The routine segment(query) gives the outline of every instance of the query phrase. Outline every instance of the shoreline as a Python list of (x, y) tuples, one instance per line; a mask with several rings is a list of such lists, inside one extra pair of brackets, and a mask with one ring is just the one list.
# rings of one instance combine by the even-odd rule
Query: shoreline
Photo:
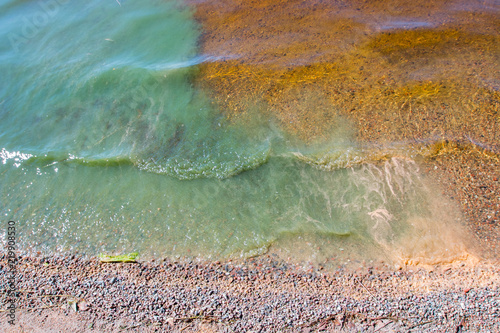
[[(346, 266), (339, 262), (317, 265), (295, 258), (287, 260), (272, 252), (248, 259), (225, 260), (159, 259), (134, 263), (101, 264), (97, 258), (82, 256), (76, 253), (22, 254), (17, 265), (16, 286), (19, 298), (15, 327), (8, 326), (4, 311), (0, 313), (0, 332), (161, 332), (308, 331), (379, 332), (406, 331), (413, 332), (472, 331), (489, 332), (500, 331), (500, 182), (498, 128), (499, 93), (495, 88), (479, 82), (495, 62), (496, 51), (461, 55), (472, 43), (474, 52), (499, 39), (497, 33), (471, 35), (450, 24), (447, 29), (420, 29), (368, 37), (363, 34), (373, 28), (356, 23), (350, 16), (336, 25), (322, 27), (321, 22), (338, 18), (322, 0), (312, 9), (293, 0), (281, 16), (270, 1), (261, 6), (240, 1), (234, 9), (227, 1), (201, 2), (192, 0), (208, 11), (196, 18), (216, 28), (205, 31), (202, 50), (209, 55), (220, 48), (230, 56), (236, 46), (249, 56), (201, 65), (201, 75), (194, 84), (212, 89), (214, 102), (229, 119), (244, 119), (247, 105), (265, 103), (269, 108), (266, 112), (290, 132), (306, 142), (324, 138), (333, 127), (352, 126), (355, 139), (362, 143), (381, 143), (439, 138), (485, 144), (492, 156), (483, 154), (472, 145), (466, 149), (450, 149), (417, 161), (423, 172), (434, 180), (441, 194), (456, 205), (463, 216), (463, 224), (482, 259), (431, 265), (399, 266), (386, 262), (361, 262)], [(439, 68), (437, 77), (432, 76), (421, 54), (429, 53)], [(396, 65), (398, 57), (412, 64), (412, 76), (402, 75), (405, 69)], [(297, 44), (286, 44), (294, 34), (304, 36), (320, 35), (317, 40), (300, 39)], [(476, 61), (480, 74), (462, 81), (460, 75), (472, 75), (467, 66)], [(394, 50), (384, 45), (399, 39), (410, 41)], [(226, 4), (224, 13), (220, 17), (214, 14), (221, 3)], [(1, 272), (6, 271), (6, 258), (5, 254), (0, 258)], [(452, 76), (448, 67), (459, 68), (462, 73)], [(412, 44), (412, 40), (432, 40), (430, 44)], [(313, 112), (310, 105), (320, 105), (324, 112)], [(0, 274), (0, 284), (6, 286), (6, 274)], [(319, 93), (319, 97), (310, 104), (304, 102)], [(332, 48), (332, 39), (345, 41)], [(341, 9), (352, 15), (360, 9)], [(0, 298), (5, 302), (6, 289), (1, 289)], [(283, 48), (277, 52), (274, 48), (278, 40)], [(321, 58), (307, 52), (314, 48)], [(305, 63), (289, 65), (300, 58)], [(307, 18), (308, 9), (317, 12)], [(470, 24), (484, 24), (480, 18)], [(263, 30), (255, 33), (252, 24)], [(270, 69), (262, 65), (267, 62), (273, 64)], [(240, 17), (251, 18), (246, 24)], [(386, 61), (380, 66), (378, 56)]]
[[(3, 313), (0, 329), (6, 332), (43, 332), (68, 331), (89, 332), (102, 331), (159, 332), (163, 331), (184, 332), (279, 331), (299, 332), (324, 330), (353, 332), (362, 331), (371, 332), (412, 331), (425, 332), (470, 330), (492, 332), (500, 329), (500, 309), (500, 268), (495, 264), (485, 261), (474, 264), (456, 263), (425, 268), (412, 266), (400, 269), (381, 263), (352, 270), (341, 268), (331, 270), (296, 265), (276, 259), (271, 255), (247, 260), (194, 262), (189, 260), (107, 264), (99, 263), (97, 258), (86, 259), (76, 255), (49, 257), (20, 257), (16, 285), (20, 291), (15, 327), (9, 327)], [(6, 256), (0, 258), (4, 270)], [(0, 282), (5, 283), (5, 273)]]

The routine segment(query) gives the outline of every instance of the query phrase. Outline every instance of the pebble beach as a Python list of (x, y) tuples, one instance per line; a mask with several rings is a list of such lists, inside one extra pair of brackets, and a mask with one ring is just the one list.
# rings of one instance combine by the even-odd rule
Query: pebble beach
[[(11, 332), (320, 332), (497, 332), (500, 328), (500, 270), (497, 265), (465, 263), (435, 266), (431, 268), (407, 267), (396, 269), (391, 265), (382, 263), (369, 263), (357, 269), (341, 266), (336, 268), (314, 267), (306, 263), (294, 264), (265, 256), (244, 261), (200, 262), (191, 260), (108, 264), (76, 255), (47, 257), (39, 256), (19, 258), (17, 281), (19, 299), (16, 326), (11, 328), (2, 315), (0, 331)], [(5, 270), (5, 258), (2, 258), (2, 270)], [(5, 284), (5, 273), (0, 282)]]
[[(467, 255), (451, 261), (430, 260), (425, 264), (416, 260), (404, 262), (382, 261), (308, 260), (307, 256), (287, 258), (272, 250), (253, 258), (239, 259), (228, 257), (210, 260), (195, 257), (141, 258), (132, 263), (103, 263), (94, 254), (29, 251), (18, 251), (15, 280), (16, 324), (9, 326), (6, 307), (9, 264), (5, 253), (0, 259), (0, 332), (410, 332), (500, 332), (500, 117), (499, 76), (490, 69), (498, 67), (499, 46), (498, 7), (469, 7), (459, 1), (454, 2), (458, 9), (450, 10), (446, 1), (418, 1), (422, 9), (407, 1), (392, 1), (383, 4), (367, 1), (261, 1), (190, 1), (197, 22), (205, 29), (199, 42), (200, 53), (218, 60), (201, 63), (192, 84), (205, 91), (225, 119), (244, 123), (249, 107), (265, 105), (260, 111), (292, 138), (311, 145), (328, 139), (332, 132), (341, 129), (359, 146), (379, 149), (361, 163), (379, 165), (393, 157), (411, 159), (455, 210), (467, 244)], [(385, 15), (395, 17), (413, 17), (412, 24), (430, 24), (402, 29)]]

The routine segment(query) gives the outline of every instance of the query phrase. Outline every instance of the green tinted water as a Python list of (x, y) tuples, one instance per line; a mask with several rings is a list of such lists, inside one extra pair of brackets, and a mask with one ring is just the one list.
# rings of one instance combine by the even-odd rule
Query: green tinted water
[[(421, 219), (429, 226), (438, 218), (430, 203), (431, 191), (420, 177), (412, 159), (394, 158), (382, 164), (321, 171), (301, 161), (305, 155), (316, 152), (314, 147), (305, 148), (290, 140), (266, 119), (256, 116), (244, 123), (227, 123), (203, 92), (192, 87), (191, 80), (196, 74), (196, 64), (211, 58), (198, 56), (196, 46), (200, 31), (189, 9), (176, 1), (89, 1), (84, 3), (76, 1), (11, 1), (0, 1), (0, 70), (2, 77), (0, 84), (0, 208), (3, 219), (17, 221), (18, 241), (25, 249), (79, 250), (92, 255), (101, 252), (139, 252), (144, 255), (166, 256), (193, 255), (209, 258), (260, 254), (274, 243), (290, 238), (308, 236), (320, 238), (334, 253), (347, 238), (353, 244), (369, 246), (382, 254), (399, 247), (408, 233), (423, 233)], [(339, 167), (344, 167), (357, 158), (356, 147), (344, 133), (328, 144)]]

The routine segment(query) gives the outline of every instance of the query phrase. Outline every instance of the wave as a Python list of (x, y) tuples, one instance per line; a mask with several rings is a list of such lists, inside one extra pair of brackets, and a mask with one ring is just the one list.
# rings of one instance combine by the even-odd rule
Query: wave
[(229, 147), (222, 145), (200, 149), (200, 141), (166, 155), (166, 145), (149, 155), (112, 155), (80, 157), (70, 153), (52, 152), (37, 155), (32, 152), (9, 151), (4, 148), (0, 151), (0, 159), (4, 165), (9, 163), (17, 167), (21, 165), (43, 168), (55, 165), (81, 165), (91, 167), (107, 167), (132, 166), (144, 171), (171, 176), (180, 180), (189, 180), (201, 178), (209, 178), (226, 179), (237, 175), (243, 172), (255, 169), (265, 164), (272, 158), (282, 158), (300, 161), (320, 170), (331, 171), (356, 167), (363, 165), (381, 163), (396, 157), (413, 160), (418, 156), (429, 159), (437, 156), (446, 154), (467, 153), (472, 150), (478, 151), (490, 158), (498, 160), (498, 154), (472, 142), (467, 143), (447, 140), (440, 140), (433, 142), (422, 143), (418, 146), (411, 146), (400, 143), (391, 147), (364, 147), (354, 146), (341, 148), (337, 147), (324, 152), (303, 153), (296, 151), (285, 152), (277, 155), (273, 153), (272, 145), (267, 141), (258, 145), (253, 145), (249, 151), (247, 147), (237, 146)]
[(66, 153), (59, 153), (53, 152), (37, 155), (29, 153), (15, 152), (9, 152), (4, 147), (0, 153), (0, 159), (4, 165), (9, 164), (15, 167), (33, 167), (41, 169), (58, 165), (61, 166), (80, 165), (90, 167), (99, 167), (103, 168), (112, 167), (131, 166), (136, 167), (144, 171), (171, 176), (181, 180), (190, 180), (200, 178), (212, 178), (225, 179), (236, 175), (242, 172), (254, 169), (264, 164), (268, 161), (270, 150), (265, 148), (252, 154), (245, 155), (231, 154), (236, 158), (229, 158), (223, 161), (218, 162), (212, 159), (206, 159), (190, 160), (180, 156), (176, 157), (165, 157), (161, 164), (153, 158), (145, 159), (140, 159), (130, 156), (117, 156), (97, 158), (93, 157), (78, 157), (74, 155)]
[(331, 171), (339, 169), (355, 167), (363, 164), (384, 162), (394, 157), (399, 157), (413, 159), (420, 157), (428, 159), (434, 158), (440, 155), (459, 154), (467, 153), (471, 151), (477, 151), (491, 159), (499, 160), (500, 154), (492, 147), (488, 147), (468, 137), (468, 140), (452, 140), (438, 139), (438, 140), (415, 143), (397, 143), (387, 146), (376, 145), (372, 146), (366, 145), (354, 145), (350, 147), (344, 147), (340, 148), (336, 147), (306, 154), (299, 152), (291, 152), (297, 159), (306, 163), (318, 169), (326, 171)]
[(247, 155), (240, 156), (236, 153), (229, 153), (237, 158), (231, 158), (221, 161), (209, 158), (205, 159), (190, 160), (181, 156), (177, 157), (171, 157), (163, 158), (164, 162), (160, 163), (152, 157), (148, 159), (135, 162), (134, 164), (143, 170), (160, 174), (170, 175), (182, 180), (201, 178), (212, 178), (225, 179), (236, 175), (242, 172), (254, 169), (266, 163), (269, 157), (270, 149), (263, 148), (261, 151), (257, 151)]

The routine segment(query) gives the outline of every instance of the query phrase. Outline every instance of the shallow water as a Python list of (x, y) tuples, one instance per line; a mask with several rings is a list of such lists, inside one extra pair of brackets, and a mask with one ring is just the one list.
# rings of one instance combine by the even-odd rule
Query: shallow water
[[(2, 75), (0, 86), (0, 210), (4, 219), (17, 220), (18, 242), (25, 248), (35, 250), (77, 250), (93, 255), (102, 252), (139, 252), (145, 256), (196, 256), (205, 258), (264, 254), (274, 244), (286, 248), (289, 240), (306, 238), (321, 247), (307, 259), (332, 256), (342, 247), (350, 247), (366, 258), (391, 258), (428, 257), (448, 247), (453, 256), (462, 254), (463, 244), (445, 236), (448, 224), (459, 219), (452, 206), (443, 199), (420, 173), (412, 152), (399, 154), (377, 161), (372, 149), (358, 144), (348, 128), (353, 124), (341, 119), (336, 132), (320, 143), (307, 144), (288, 133), (254, 101), (245, 104), (247, 117), (229, 121), (212, 100), (209, 92), (192, 83), (198, 74), (198, 64), (218, 61), (217, 55), (199, 54), (198, 43), (202, 27), (193, 19), (193, 11), (178, 1), (91, 1), (83, 3), (75, 1), (0, 1), (0, 71)], [(386, 21), (380, 29), (412, 29), (428, 25), (422, 21)], [(305, 107), (314, 107), (313, 97)]]

